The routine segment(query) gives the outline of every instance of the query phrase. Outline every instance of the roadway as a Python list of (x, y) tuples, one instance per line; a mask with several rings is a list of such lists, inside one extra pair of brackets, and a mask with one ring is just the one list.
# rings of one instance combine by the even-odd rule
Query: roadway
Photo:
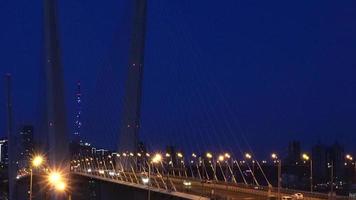
[[(246, 192), (241, 192), (244, 190), (235, 190), (230, 186), (224, 186), (220, 184), (213, 183), (203, 183), (199, 181), (192, 179), (188, 180), (180, 177), (172, 177), (151, 175), (152, 185), (154, 186), (149, 189), (159, 192), (170, 194), (175, 196), (183, 197), (189, 199), (215, 199), (238, 200), (267, 200), (267, 193), (256, 193), (246, 190)], [(127, 177), (129, 176), (133, 177), (127, 180), (129, 181), (122, 181), (117, 177), (112, 177), (105, 175), (100, 175), (93, 173), (85, 173), (75, 172), (76, 174), (105, 181), (113, 182), (121, 184), (128, 185), (142, 189), (148, 189), (148, 187), (142, 183), (142, 178), (144, 178), (144, 175), (136, 174), (136, 175), (140, 181), (140, 184), (135, 183), (135, 181), (131, 182), (131, 180), (135, 180), (134, 175), (128, 172), (125, 173)], [(165, 190), (164, 180), (170, 191)], [(184, 185), (184, 182), (189, 182), (192, 184), (189, 186)], [(174, 192), (171, 182), (177, 190)]]

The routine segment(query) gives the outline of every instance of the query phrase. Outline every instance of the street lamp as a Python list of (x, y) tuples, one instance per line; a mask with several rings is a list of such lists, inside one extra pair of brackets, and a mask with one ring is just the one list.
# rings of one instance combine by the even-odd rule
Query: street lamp
[(63, 177), (63, 176), (60, 172), (54, 171), (52, 171), (48, 176), (48, 182), (53, 186), (54, 186), (58, 183), (62, 181)]
[(352, 161), (353, 161), (353, 157), (349, 154), (347, 154), (346, 157), (347, 160)]
[(272, 159), (276, 161), (278, 164), (278, 176), (277, 174), (278, 178), (278, 199), (280, 199), (281, 195), (280, 196), (281, 184), (282, 179), (281, 176), (281, 166), (282, 164), (280, 159), (278, 159), (278, 155), (276, 153), (272, 153), (271, 155)]
[(355, 165), (354, 166), (354, 170), (353, 175), (355, 183), (356, 183), (356, 162), (352, 163), (353, 159), (353, 157), (349, 154), (347, 154), (345, 158), (351, 162), (351, 164)]
[(43, 156), (39, 155), (35, 155), (32, 159), (31, 161), (30, 174), (30, 187), (29, 200), (32, 200), (33, 190), (33, 168), (38, 168), (43, 164), (44, 160)]
[(331, 163), (328, 163), (328, 169), (329, 167), (331, 171), (330, 184), (330, 199), (333, 199), (333, 195), (334, 191), (333, 193), (334, 187), (334, 162), (332, 159)]
[(252, 157), (253, 156), (249, 153), (246, 153), (245, 156), (247, 159), (251, 159)]
[(226, 153), (224, 154), (225, 158), (230, 159), (230, 157), (231, 157), (229, 153)]
[(55, 189), (60, 192), (64, 192), (66, 190), (67, 186), (65, 183), (66, 182), (61, 181), (59, 182), (55, 185)]
[(313, 164), (312, 160), (308, 154), (305, 153), (303, 154), (302, 155), (303, 160), (308, 161), (310, 160), (310, 192), (313, 192)]
[(225, 160), (225, 155), (219, 155), (217, 163), (218, 163), (220, 170), (225, 182), (227, 181), (225, 174), (222, 168), (221, 163), (222, 162)]
[[(245, 158), (249, 160), (252, 159), (252, 155), (250, 153), (246, 153), (245, 156)], [(254, 174), (255, 170), (255, 162), (253, 159), (252, 164), (252, 174)]]
[(144, 184), (147, 183), (148, 187), (148, 200), (150, 200), (150, 181), (151, 167), (151, 163), (156, 164), (156, 163), (160, 163), (162, 160), (162, 155), (158, 153), (156, 154), (152, 157), (150, 164), (149, 162), (148, 165), (148, 181), (147, 179), (143, 179)]
[(224, 160), (224, 155), (219, 155), (218, 160), (221, 162), (225, 161)]
[[(65, 178), (64, 180), (64, 176), (61, 172), (57, 171), (51, 171), (48, 175), (47, 180), (50, 185), (54, 190), (58, 192), (63, 193), (67, 191), (67, 184)], [(69, 195), (69, 199), (71, 199), (71, 195)]]

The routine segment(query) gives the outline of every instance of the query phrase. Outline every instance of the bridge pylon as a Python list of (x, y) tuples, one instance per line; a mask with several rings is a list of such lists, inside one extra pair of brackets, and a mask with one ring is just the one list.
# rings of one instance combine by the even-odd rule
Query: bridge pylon
[(45, 94), (46, 102), (45, 113), (45, 120), (46, 126), (43, 134), (44, 134), (47, 141), (44, 141), (48, 155), (49, 164), (54, 168), (60, 168), (60, 170), (69, 172), (69, 147), (66, 120), (66, 114), (64, 86), (63, 74), (61, 62), (61, 58), (58, 29), (57, 10), (57, 4), (56, 0), (44, 0), (44, 27), (45, 47), (45, 61), (44, 65), (45, 69)]
[(128, 75), (126, 83), (126, 89), (124, 99), (123, 112), (120, 133), (118, 149), (119, 152), (131, 152), (136, 153), (138, 148), (139, 138), (140, 121), (142, 86), (144, 59), (145, 36), (146, 28), (146, 16), (147, 0), (133, 0), (133, 17), (132, 15), (133, 22), (130, 45), (129, 50), (129, 56)]

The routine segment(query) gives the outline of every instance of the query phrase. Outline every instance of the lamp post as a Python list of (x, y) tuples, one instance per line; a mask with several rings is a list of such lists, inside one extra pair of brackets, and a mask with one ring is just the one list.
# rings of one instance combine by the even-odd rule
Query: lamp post
[(353, 180), (356, 184), (356, 162), (353, 162), (353, 157), (349, 154), (347, 154), (345, 158), (346, 158), (346, 160), (350, 161), (354, 168), (353, 169)]
[(33, 192), (33, 168), (38, 168), (43, 164), (44, 160), (43, 156), (39, 155), (35, 155), (37, 156), (34, 156), (31, 162), (30, 175), (30, 185), (29, 200), (32, 200)]
[(303, 154), (302, 155), (303, 160), (308, 161), (310, 160), (310, 192), (313, 192), (313, 164), (312, 160), (308, 154), (305, 153)]
[[(245, 157), (247, 160), (251, 160), (252, 159), (252, 168), (251, 172), (253, 180), (258, 187), (259, 185), (259, 184), (255, 176), (254, 169), (255, 161), (254, 159), (253, 161), (252, 156), (250, 153), (246, 153), (245, 156)], [(249, 162), (246, 162), (249, 168), (250, 169), (251, 169), (249, 164), (247, 163)]]
[(150, 180), (151, 168), (150, 164), (151, 166), (151, 163), (155, 164), (156, 163), (160, 163), (162, 160), (162, 155), (157, 153), (157, 154), (154, 155), (151, 161), (150, 163), (149, 161), (148, 170), (148, 200), (150, 200)]
[(328, 163), (328, 169), (329, 167), (331, 171), (330, 184), (330, 199), (333, 199), (333, 191), (334, 187), (333, 189), (334, 181), (334, 165), (332, 160), (331, 163)]
[(272, 156), (272, 159), (278, 163), (278, 176), (277, 174), (278, 181), (277, 179), (278, 185), (278, 199), (280, 199), (281, 195), (280, 196), (281, 184), (281, 179), (282, 181), (281, 174), (281, 168), (282, 162), (279, 158), (278, 160), (278, 155), (276, 153), (272, 153), (271, 158)]

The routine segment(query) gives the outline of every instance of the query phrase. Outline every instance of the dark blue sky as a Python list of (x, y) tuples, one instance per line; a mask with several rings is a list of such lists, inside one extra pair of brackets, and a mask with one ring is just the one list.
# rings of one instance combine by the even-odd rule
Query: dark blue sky
[[(142, 138), (154, 148), (162, 147), (166, 144), (175, 144), (187, 149), (226, 149), (247, 148), (243, 137), (259, 153), (275, 150), (284, 151), (290, 139), (301, 140), (305, 148), (319, 141), (331, 143), (337, 140), (346, 145), (346, 150), (355, 152), (356, 128), (356, 1), (272, 1), (256, 0), (250, 1), (228, 0), (221, 2), (210, 0), (171, 0), (150, 0), (149, 5), (142, 112)], [(71, 130), (74, 112), (74, 94), (76, 81), (81, 80), (83, 87), (83, 136), (96, 145), (113, 148), (116, 143), (120, 117), (122, 91), (124, 87), (126, 38), (129, 32), (128, 12), (129, 2), (122, 0), (107, 0), (99, 3), (93, 0), (77, 0), (73, 1), (60, 1), (60, 29), (67, 95), (69, 129)], [(40, 91), (41, 79), (39, 70), (42, 65), (42, 1), (32, 2), (21, 0), (3, 0), (0, 4), (0, 56), (0, 73), (12, 72), (14, 80), (15, 114), (17, 125), (25, 123), (39, 123), (37, 115), (41, 107), (39, 98), (43, 98)], [(5, 124), (5, 108), (0, 106), (0, 136), (4, 136)], [(5, 105), (4, 98), (1, 92), (0, 104)]]

